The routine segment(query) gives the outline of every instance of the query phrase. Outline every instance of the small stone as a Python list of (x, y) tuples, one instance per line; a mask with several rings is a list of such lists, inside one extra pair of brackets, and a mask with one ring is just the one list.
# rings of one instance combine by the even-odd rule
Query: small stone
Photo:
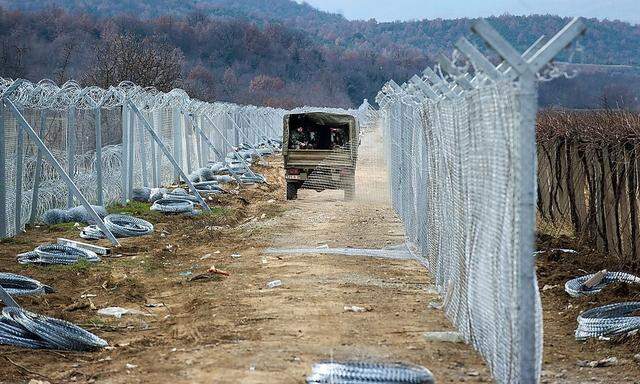
[(615, 357), (611, 357), (603, 359), (593, 361), (581, 360), (576, 363), (580, 367), (595, 368), (599, 368), (612, 366), (618, 364), (618, 359)]
[(133, 364), (127, 363), (125, 367), (127, 368), (125, 369), (134, 369), (138, 367), (138, 366)]
[(635, 354), (633, 358), (634, 361), (640, 363), (640, 353), (636, 354)]

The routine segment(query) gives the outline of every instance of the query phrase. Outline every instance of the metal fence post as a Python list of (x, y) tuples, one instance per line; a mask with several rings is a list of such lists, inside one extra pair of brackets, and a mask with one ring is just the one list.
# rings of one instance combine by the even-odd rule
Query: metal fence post
[[(176, 162), (182, 167), (181, 147), (180, 122), (180, 111), (176, 106), (172, 110), (172, 119), (173, 125), (172, 129), (173, 137), (173, 156)], [(180, 176), (178, 170), (174, 168), (174, 182), (179, 182)]]
[[(214, 123), (209, 117), (208, 115), (205, 115), (205, 117), (210, 123), (219, 133), (223, 141), (229, 145), (230, 146), (232, 151), (236, 152), (236, 158), (238, 158), (248, 170), (251, 175), (251, 176), (256, 177), (255, 173), (251, 170), (250, 166), (244, 157), (237, 154), (237, 149), (234, 148), (228, 140), (222, 133), (222, 132)], [(223, 161), (225, 161), (225, 159), (223, 156)]]
[(79, 190), (71, 178), (65, 171), (62, 165), (57, 161), (55, 157), (25, 119), (20, 111), (10, 99), (5, 98), (6, 103), (11, 109), (19, 124), (23, 129), (43, 152), (43, 154), (57, 171), (67, 185), (69, 189), (80, 201), (86, 210), (113, 245), (120, 245), (117, 240), (105, 225), (101, 218), (97, 214), (93, 208)]
[(4, 101), (0, 98), (0, 238), (5, 238), (7, 235), (6, 200), (6, 156), (5, 133), (5, 110)]
[(536, 74), (580, 34), (584, 33), (586, 28), (580, 18), (575, 18), (548, 42), (531, 55), (526, 52), (522, 56), (484, 20), (478, 20), (471, 29), (483, 38), (512, 67), (503, 73), (515, 72), (511, 76), (519, 79), (518, 101), (520, 122), (519, 131), (515, 133), (515, 152), (518, 153), (517, 173), (521, 178), (521, 187), (518, 192), (518, 211), (519, 225), (518, 232), (520, 248), (518, 258), (516, 282), (518, 333), (519, 379), (521, 383), (535, 383), (538, 379), (536, 370), (539, 352), (536, 336), (536, 317), (531, 315), (532, 308), (536, 308), (537, 294), (534, 251), (535, 243), (536, 189), (536, 133), (537, 95)]
[(182, 118), (183, 124), (183, 138), (185, 150), (185, 158), (187, 165), (186, 170), (187, 168), (187, 174), (191, 174), (192, 170), (192, 158), (191, 153), (193, 149), (193, 141), (190, 134), (190, 129), (189, 125), (190, 119), (187, 112), (183, 110), (183, 120)]
[(127, 176), (128, 180), (127, 199), (130, 200), (132, 196), (134, 187), (135, 153), (134, 149), (135, 149), (135, 116), (133, 110), (129, 108), (128, 133), (128, 157), (127, 155), (128, 163), (128, 171)]
[[(39, 191), (39, 187), (41, 180), (42, 170), (43, 166), (42, 157), (42, 149), (38, 148), (36, 160), (36, 166), (34, 180), (34, 184), (32, 193), (31, 206), (31, 213), (29, 222), (33, 224), (36, 220), (38, 205)], [(46, 110), (41, 110), (40, 115), (40, 123), (39, 134), (40, 138), (44, 140), (44, 135), (46, 131)]]
[(139, 124), (138, 136), (139, 150), (140, 159), (139, 160), (142, 172), (142, 183), (144, 187), (149, 187), (148, 165), (146, 153), (145, 130), (142, 124)]
[[(151, 146), (151, 152), (152, 174), (152, 183), (154, 187), (159, 187), (161, 183), (159, 180), (159, 175), (158, 160), (156, 154), (156, 144), (154, 140), (150, 140)], [(155, 124), (157, 119), (154, 118), (154, 112), (150, 112), (150, 123), (151, 127), (155, 130)]]
[(22, 127), (18, 124), (16, 127), (17, 135), (16, 158), (15, 160), (16, 164), (15, 201), (15, 234), (21, 233), (22, 200), (23, 165), (24, 149), (24, 133)]
[(203, 209), (209, 212), (211, 211), (210, 207), (205, 203), (200, 194), (188, 177), (171, 154), (171, 153), (164, 145), (160, 139), (151, 127), (149, 123), (139, 110), (134, 104), (129, 101), (132, 111), (137, 115), (141, 122), (157, 143), (159, 147), (164, 153), (188, 186), (190, 190), (194, 195)]
[(121, 152), (121, 168), (122, 190), (121, 202), (124, 204), (127, 200), (128, 182), (128, 119), (129, 115), (127, 110), (128, 108), (126, 102), (121, 108), (122, 137)]
[[(68, 111), (67, 138), (67, 172), (73, 181), (75, 174), (75, 167), (76, 145), (76, 120), (75, 107), (71, 106)], [(68, 191), (67, 208), (72, 208), (74, 204), (73, 194), (72, 191)]]
[(102, 117), (100, 105), (95, 110), (95, 144), (96, 148), (95, 155), (96, 186), (97, 204), (101, 206), (104, 205), (103, 188), (102, 157), (102, 128), (101, 121)]

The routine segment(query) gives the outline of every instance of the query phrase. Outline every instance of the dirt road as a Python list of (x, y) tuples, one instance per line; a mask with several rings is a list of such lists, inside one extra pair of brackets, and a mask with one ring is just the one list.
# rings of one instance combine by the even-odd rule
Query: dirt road
[[(150, 236), (122, 240), (123, 246), (99, 264), (45, 267), (17, 265), (15, 255), (61, 237), (80, 240), (74, 224), (31, 228), (24, 234), (1, 242), (0, 250), (0, 270), (28, 275), (56, 288), (55, 294), (18, 300), (31, 311), (72, 321), (108, 340), (110, 348), (92, 353), (19, 349), (0, 345), (0, 383), (27, 383), (31, 379), (62, 383), (302, 383), (315, 362), (328, 359), (402, 361), (423, 365), (433, 371), (438, 383), (490, 382), (489, 372), (479, 356), (468, 345), (426, 341), (424, 332), (454, 330), (441, 311), (429, 305), (439, 301), (426, 270), (415, 261), (321, 254), (323, 249), (344, 247), (380, 249), (403, 244), (403, 229), (387, 202), (388, 187), (381, 160), (383, 152), (380, 132), (364, 137), (357, 173), (358, 200), (345, 203), (342, 191), (301, 191), (298, 201), (285, 202), (282, 163), (274, 158), (270, 166), (256, 169), (267, 176), (270, 183), (212, 199), (213, 214), (196, 217), (168, 216), (150, 212), (148, 205), (138, 204), (111, 208), (153, 221), (156, 231)], [(548, 255), (538, 267), (541, 286), (554, 287), (542, 293), (545, 322), (545, 352), (542, 383), (638, 383), (639, 364), (632, 362), (638, 343), (576, 342), (572, 334), (578, 312), (594, 305), (588, 297), (578, 303), (562, 293), (561, 285), (586, 258)], [(131, 308), (147, 313), (118, 319), (97, 314), (98, 309), (112, 306)], [(605, 368), (582, 368), (575, 363), (580, 360), (597, 360), (613, 356), (619, 358), (619, 365)], [(230, 273), (228, 277), (192, 280), (213, 265)], [(299, 248), (317, 248), (319, 253), (270, 254), (266, 249)], [(539, 244), (543, 248), (568, 248), (570, 243)], [(283, 285), (269, 290), (266, 283), (280, 279)], [(365, 308), (366, 312), (352, 312), (344, 309), (353, 306)], [(603, 265), (584, 265), (585, 269), (603, 269)], [(619, 292), (607, 299), (620, 300)]]

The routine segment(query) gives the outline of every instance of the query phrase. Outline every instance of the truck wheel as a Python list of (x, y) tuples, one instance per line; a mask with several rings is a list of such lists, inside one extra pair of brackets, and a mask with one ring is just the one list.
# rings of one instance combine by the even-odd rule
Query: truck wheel
[(287, 182), (286, 185), (286, 199), (289, 200), (293, 200), (297, 198), (297, 194), (298, 188), (297, 183), (293, 182)]

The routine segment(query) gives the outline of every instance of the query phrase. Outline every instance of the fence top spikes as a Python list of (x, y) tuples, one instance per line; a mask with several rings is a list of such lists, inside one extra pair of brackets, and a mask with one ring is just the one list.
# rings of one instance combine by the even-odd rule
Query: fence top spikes
[(27, 81), (23, 79), (18, 78), (20, 79), (17, 79), (4, 90), (0, 96), (0, 99), (7, 97), (10, 95), (18, 88), (24, 83)]
[(465, 55), (473, 64), (476, 71), (480, 71), (491, 79), (494, 80), (500, 79), (501, 75), (491, 62), (470, 42), (469, 42), (465, 37), (461, 37), (455, 44), (455, 45), (463, 55)]
[(562, 50), (568, 46), (579, 36), (585, 33), (586, 29), (586, 26), (582, 18), (575, 18), (555, 35), (526, 62), (531, 66), (531, 70), (536, 73), (542, 69), (546, 65)]

